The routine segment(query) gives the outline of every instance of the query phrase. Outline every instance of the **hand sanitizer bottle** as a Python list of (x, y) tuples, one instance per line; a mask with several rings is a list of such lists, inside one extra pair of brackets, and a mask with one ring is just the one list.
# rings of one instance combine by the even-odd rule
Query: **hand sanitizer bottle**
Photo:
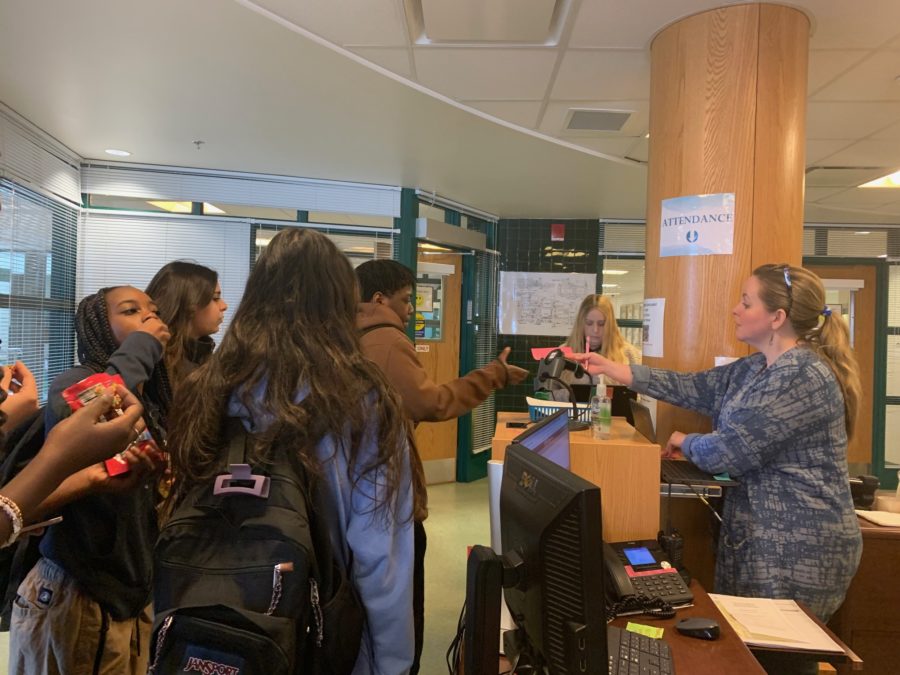
[(594, 395), (591, 400), (591, 419), (592, 437), (595, 439), (609, 439), (611, 428), (611, 403), (610, 398), (606, 395), (600, 396), (600, 385), (598, 385)]

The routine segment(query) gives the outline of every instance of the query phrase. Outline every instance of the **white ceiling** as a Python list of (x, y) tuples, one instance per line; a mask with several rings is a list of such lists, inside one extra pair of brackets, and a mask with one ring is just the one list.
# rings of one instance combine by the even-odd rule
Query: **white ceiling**
[[(642, 217), (645, 209), (650, 41), (659, 30), (680, 17), (725, 4), (720, 0), (558, 0), (555, 24), (531, 45), (506, 42), (516, 30), (533, 40), (547, 21), (549, 0), (545, 0), (453, 0), (454, 13), (443, 12), (450, 0), (165, 0), (144, 3), (101, 0), (0, 0), (0, 100), (86, 157), (103, 157), (105, 147), (122, 147), (134, 153), (128, 161), (244, 170), (419, 187), (506, 217)], [(799, 0), (812, 21), (807, 134), (807, 165), (900, 168), (900, 5), (896, 0)], [(900, 191), (866, 190), (846, 185), (807, 189), (807, 221), (900, 223)], [(563, 128), (571, 108), (627, 110), (634, 113), (620, 132), (568, 132)], [(474, 38), (496, 40), (486, 44), (465, 43), (466, 27)], [(190, 141), (206, 141), (199, 153)]]

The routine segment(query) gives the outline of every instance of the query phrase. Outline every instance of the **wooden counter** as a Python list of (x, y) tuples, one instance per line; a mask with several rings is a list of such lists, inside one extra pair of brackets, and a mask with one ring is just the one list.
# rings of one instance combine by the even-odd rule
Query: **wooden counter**
[[(897, 673), (900, 668), (900, 579), (900, 528), (879, 526), (861, 518), (859, 520), (863, 538), (863, 551), (859, 568), (848, 590), (844, 603), (829, 623), (829, 627), (861, 657), (865, 664), (864, 672), (885, 675)], [(849, 672), (850, 666), (838, 666), (838, 673)]]
[[(660, 474), (660, 446), (649, 442), (621, 417), (612, 417), (610, 439), (594, 440), (589, 430), (570, 433), (570, 459), (572, 472), (599, 486), (601, 490), (603, 520), (602, 527), (604, 540), (613, 542), (637, 539), (656, 539), (660, 525), (659, 496)], [(527, 419), (527, 413), (508, 413), (500, 412), (492, 443), (492, 459), (503, 460), (507, 446), (523, 429), (505, 427), (507, 421)]]

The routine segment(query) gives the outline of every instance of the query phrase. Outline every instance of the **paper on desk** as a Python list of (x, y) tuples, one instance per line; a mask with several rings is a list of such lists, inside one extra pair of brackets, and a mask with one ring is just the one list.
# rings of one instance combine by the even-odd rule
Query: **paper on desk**
[(842, 648), (838, 645), (792, 600), (780, 600), (761, 598), (749, 598), (715, 594), (709, 594), (711, 598), (744, 642), (753, 645), (803, 650), (843, 653)]
[(861, 517), (874, 523), (881, 526), (896, 527), (900, 527), (900, 514), (884, 511), (867, 511), (857, 509), (856, 514)]

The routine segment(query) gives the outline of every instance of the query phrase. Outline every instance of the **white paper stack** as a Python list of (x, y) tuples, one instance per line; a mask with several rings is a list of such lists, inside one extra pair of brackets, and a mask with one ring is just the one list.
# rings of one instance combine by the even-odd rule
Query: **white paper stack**
[(711, 598), (742, 640), (747, 644), (751, 645), (809, 651), (842, 653), (844, 650), (792, 600), (738, 597), (718, 594), (709, 594)]

